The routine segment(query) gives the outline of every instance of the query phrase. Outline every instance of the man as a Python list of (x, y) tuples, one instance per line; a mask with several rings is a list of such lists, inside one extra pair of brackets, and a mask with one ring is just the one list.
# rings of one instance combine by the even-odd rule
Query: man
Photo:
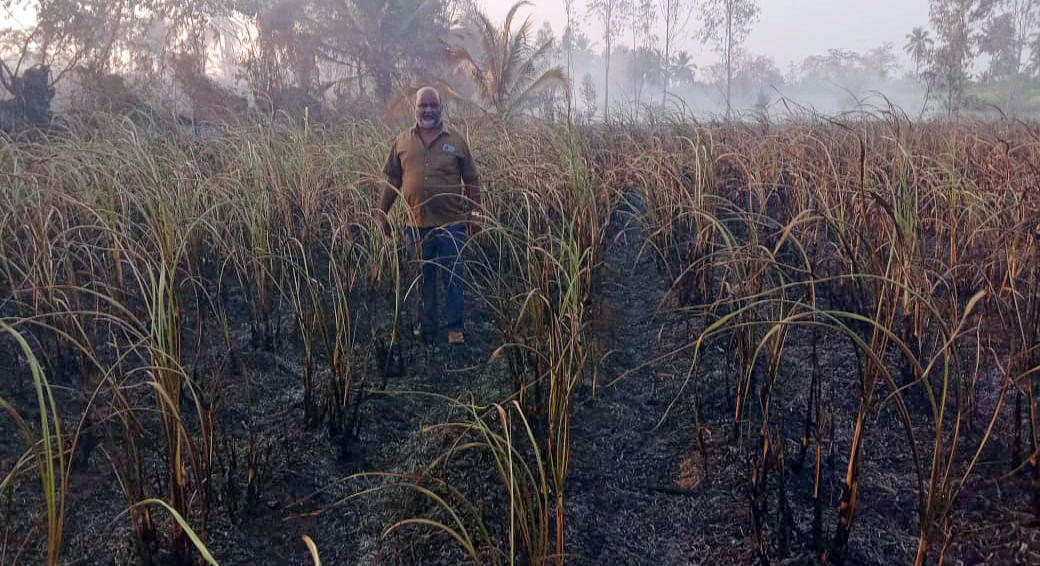
[(383, 169), (390, 185), (384, 188), (375, 216), (381, 229), (388, 234), (390, 227), (387, 215), (399, 193), (403, 194), (407, 207), (406, 214), (407, 232), (411, 249), (419, 251), (422, 264), (421, 287), (422, 316), (418, 334), (429, 341), (437, 335), (439, 324), (437, 313), (437, 283), (439, 278), (446, 282), (445, 316), (443, 322), (450, 344), (464, 343), (463, 326), (464, 272), (461, 252), (465, 244), (467, 226), (479, 230), (477, 210), (481, 202), (477, 169), (465, 138), (443, 126), (441, 101), (438, 91), (430, 86), (417, 91), (415, 105), (416, 126), (398, 134), (394, 141)]

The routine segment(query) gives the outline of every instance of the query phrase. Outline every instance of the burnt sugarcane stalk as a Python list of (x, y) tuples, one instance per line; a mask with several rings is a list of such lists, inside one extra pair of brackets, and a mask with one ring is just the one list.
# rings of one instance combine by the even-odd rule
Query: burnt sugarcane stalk
[(794, 465), (796, 471), (801, 470), (812, 437), (814, 436), (818, 443), (819, 399), (820, 380), (819, 375), (819, 364), (817, 347), (818, 341), (818, 327), (813, 326), (812, 333), (812, 349), (811, 360), (812, 370), (809, 399), (807, 403), (802, 440), (798, 457)]
[(814, 446), (815, 450), (815, 462), (814, 485), (812, 498), (813, 504), (813, 521), (812, 525), (814, 546), (817, 557), (822, 559), (825, 555), (826, 550), (824, 546), (824, 541), (822, 529), (822, 504), (821, 489), (822, 455), (821, 438), (819, 421), (815, 428)]
[(868, 401), (865, 394), (861, 394), (860, 410), (857, 415), (850, 454), (849, 462), (846, 472), (839, 509), (837, 527), (829, 555), (824, 555), (823, 563), (832, 563), (840, 566), (844, 564), (848, 554), (848, 542), (856, 507), (859, 483), (859, 460), (865, 423), (865, 413), (868, 407)]

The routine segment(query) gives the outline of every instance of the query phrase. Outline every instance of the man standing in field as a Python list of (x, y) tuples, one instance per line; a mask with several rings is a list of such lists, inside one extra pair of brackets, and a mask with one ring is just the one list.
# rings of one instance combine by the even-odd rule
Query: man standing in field
[[(464, 343), (463, 326), (464, 274), (461, 253), (466, 241), (468, 227), (479, 230), (477, 210), (480, 203), (478, 172), (465, 138), (443, 126), (441, 101), (438, 91), (431, 87), (423, 87), (416, 94), (415, 109), (416, 125), (396, 136), (383, 169), (390, 185), (383, 189), (378, 209), (375, 214), (379, 226), (386, 234), (390, 232), (388, 213), (400, 192), (406, 202), (406, 229), (411, 249), (419, 251), (422, 265), (421, 286), (422, 314), (420, 327), (415, 332), (428, 341), (434, 339), (440, 325), (447, 330), (449, 344)], [(439, 324), (437, 298), (438, 278), (446, 282), (445, 314), (443, 325)]]

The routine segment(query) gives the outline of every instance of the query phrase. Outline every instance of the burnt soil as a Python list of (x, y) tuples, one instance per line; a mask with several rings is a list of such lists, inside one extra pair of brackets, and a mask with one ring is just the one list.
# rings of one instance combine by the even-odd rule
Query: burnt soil
[[(291, 335), (270, 349), (252, 347), (244, 314), (233, 318), (231, 356), (221, 341), (187, 353), (189, 370), (216, 409), (218, 442), (205, 535), (208, 547), (221, 564), (312, 564), (301, 537), (312, 537), (326, 565), (463, 564), (465, 557), (446, 534), (411, 526), (383, 535), (393, 522), (431, 512), (429, 503), (407, 489), (388, 489), (351, 499), (362, 490), (388, 484), (385, 477), (356, 475), (374, 471), (420, 476), (430, 473), (460, 488), (494, 530), (502, 528), (502, 495), (490, 463), (475, 455), (429, 472), (428, 465), (455, 442), (450, 432), (429, 427), (464, 417), (454, 399), (479, 405), (505, 400), (511, 392), (506, 356), (494, 355), (503, 341), (482, 304), (469, 295), (465, 346), (420, 343), (408, 330), (417, 316), (414, 301), (407, 302), (402, 333), (403, 375), (382, 382), (372, 342), (359, 345), (358, 373), (368, 376), (356, 439), (345, 449), (324, 425), (309, 430), (303, 425), (302, 348)], [(752, 526), (748, 461), (756, 454), (755, 434), (734, 435), (732, 398), (736, 371), (726, 340), (709, 342), (691, 375), (692, 343), (705, 322), (676, 308), (669, 277), (649, 256), (636, 202), (614, 213), (603, 262), (594, 284), (590, 332), (597, 357), (574, 396), (565, 529), (567, 562), (574, 565), (636, 564), (755, 564), (758, 544)], [(1006, 408), (978, 467), (961, 492), (950, 522), (955, 535), (945, 553), (949, 564), (1040, 564), (1040, 535), (1030, 511), (1027, 473), (1012, 465), (1009, 446), (1010, 410)], [(862, 485), (850, 542), (849, 564), (912, 564), (917, 544), (917, 495), (906, 437), (890, 403), (871, 415), (863, 456)], [(767, 546), (771, 564), (813, 564), (811, 457), (798, 469), (811, 351), (809, 332), (795, 329), (791, 336), (771, 414), (784, 431), (783, 456), (787, 469), (770, 474), (766, 490)], [(125, 497), (115, 474), (121, 467), (121, 441), (114, 418), (99, 410), (89, 462), (70, 476), (63, 564), (137, 564)], [(831, 438), (823, 452), (824, 538), (833, 537), (856, 405), (856, 357), (845, 342), (827, 336), (817, 345), (825, 401), (835, 409)], [(0, 498), (0, 565), (44, 563), (46, 529), (38, 479), (28, 470)], [(38, 419), (26, 364), (6, 337), (0, 344), (0, 396), (12, 401), (29, 423)], [(163, 482), (154, 420), (143, 416), (147, 490), (161, 498)], [(67, 431), (75, 428), (84, 402), (72, 379), (54, 380)], [(26, 448), (6, 416), (0, 438), (0, 472), (6, 475)], [(388, 336), (389, 326), (371, 313), (389, 312), (386, 296), (367, 300), (372, 335)], [(986, 424), (983, 416), (964, 437), (959, 462), (970, 456)], [(705, 451), (697, 443), (692, 390), (702, 392), (700, 411)], [(918, 449), (929, 453), (927, 421), (918, 425)], [(933, 563), (943, 544), (937, 528), (931, 554)], [(170, 520), (154, 510), (161, 532)], [(981, 416), (995, 400), (979, 399)], [(280, 322), (292, 334), (289, 315)], [(156, 564), (164, 563), (161, 540)], [(141, 406), (155, 403), (142, 393)]]

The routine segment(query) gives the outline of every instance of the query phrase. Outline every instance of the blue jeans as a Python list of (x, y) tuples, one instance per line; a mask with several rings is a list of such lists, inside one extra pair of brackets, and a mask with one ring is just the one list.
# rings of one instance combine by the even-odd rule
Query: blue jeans
[(442, 226), (418, 228), (408, 227), (407, 232), (410, 252), (415, 258), (417, 243), (421, 245), (421, 321), (423, 333), (430, 337), (435, 335), (439, 326), (437, 297), (438, 279), (444, 279), (446, 287), (445, 315), (443, 327), (449, 331), (463, 331), (464, 263), (461, 255), (467, 239), (466, 225), (461, 223)]

